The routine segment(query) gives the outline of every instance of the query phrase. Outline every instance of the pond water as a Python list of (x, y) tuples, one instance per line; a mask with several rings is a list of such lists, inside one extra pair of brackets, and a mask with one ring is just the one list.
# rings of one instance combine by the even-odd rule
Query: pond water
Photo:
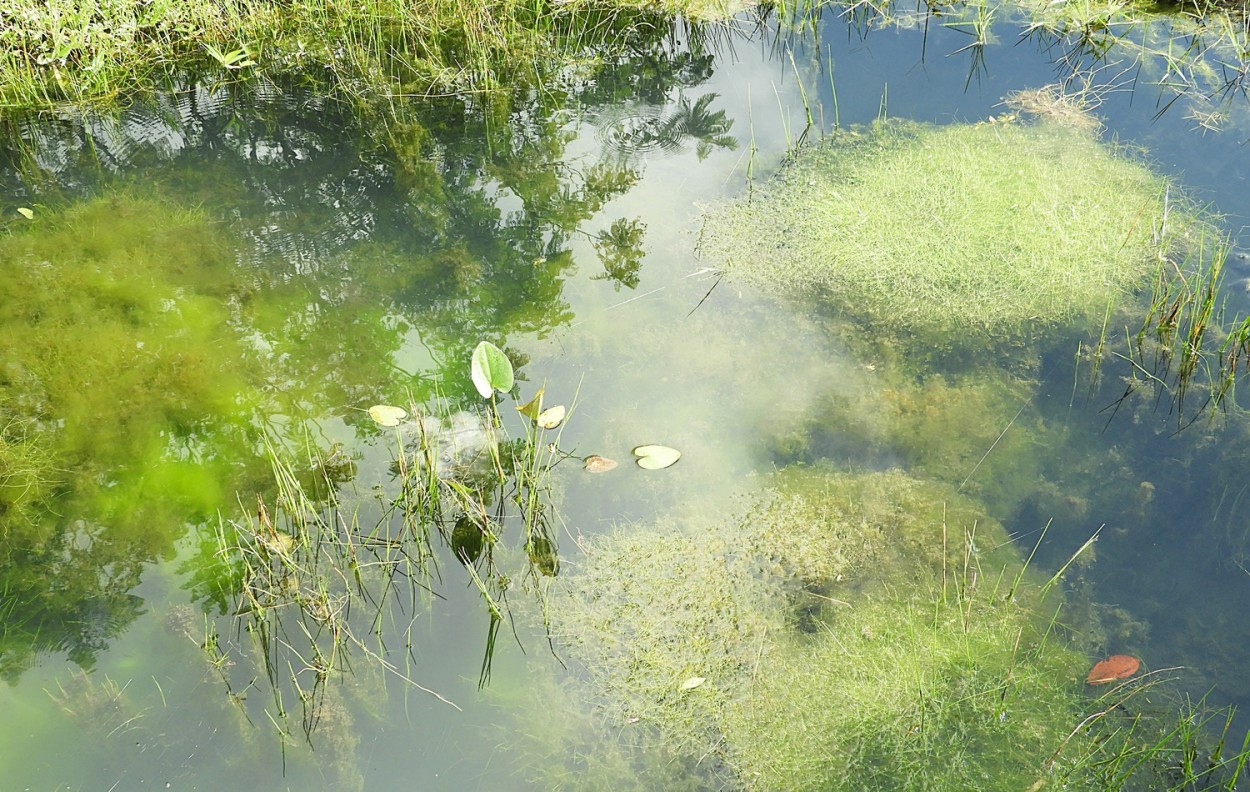
[[(380, 114), (327, 101), (293, 83), (203, 83), (111, 116), (67, 111), (11, 122), (5, 152), (4, 325), (6, 464), (0, 653), (0, 775), (5, 789), (517, 789), (541, 787), (543, 724), (522, 702), (565, 671), (543, 634), (539, 594), (551, 580), (524, 558), (522, 519), (499, 506), (503, 541), (496, 560), (513, 613), (496, 636), (486, 685), (479, 687), (492, 619), (462, 564), (436, 542), (437, 571), (354, 601), (365, 621), (348, 669), (315, 686), (314, 657), (297, 628), (269, 635), (274, 666), (264, 666), (257, 624), (237, 615), (236, 580), (220, 568), (221, 532), (278, 508), (272, 460), (284, 461), (311, 491), (319, 475), (337, 486), (341, 518), (394, 538), (395, 436), (365, 412), (376, 403), (480, 411), (468, 364), (479, 340), (507, 350), (518, 373), (518, 405), (544, 385), (546, 403), (573, 406), (549, 480), (547, 520), (565, 574), (576, 569), (585, 539), (683, 513), (716, 523), (773, 471), (790, 464), (914, 470), (981, 498), (1026, 555), (1050, 523), (1033, 564), (1049, 576), (1098, 530), (1097, 550), (1067, 572), (1066, 626), (1088, 643), (1090, 659), (1126, 652), (1170, 673), (1172, 689), (1220, 706), (1249, 704), (1245, 490), (1240, 468), (1248, 424), (1236, 409), (1180, 430), (1167, 398), (1111, 413), (1116, 384), (1074, 398), (1073, 348), (1038, 362), (1033, 387), (997, 413), (934, 380), (910, 392), (828, 330), (837, 320), (722, 278), (696, 252), (701, 206), (742, 194), (776, 170), (804, 133), (806, 101), (816, 120), (804, 144), (887, 116), (937, 124), (973, 123), (1004, 114), (1007, 93), (1054, 83), (1071, 51), (1024, 38), (1006, 21), (983, 50), (969, 50), (966, 29), (938, 24), (873, 29), (827, 13), (812, 32), (781, 39), (745, 25), (692, 35), (683, 26), (588, 80), (508, 99), (406, 99)], [(1114, 64), (1089, 65), (1102, 94), (1103, 137), (1139, 147), (1154, 167), (1222, 216), (1221, 229), (1237, 238), (1250, 211), (1244, 106), (1234, 103), (1223, 131), (1202, 129), (1186, 99), (1161, 111), (1169, 96), (1148, 72)], [(906, 444), (857, 430), (893, 410), (937, 413)], [(682, 450), (678, 465), (653, 472), (632, 465), (631, 448), (649, 442)], [(596, 453), (621, 462), (601, 476), (583, 472), (581, 458)], [(525, 429), (504, 395), (505, 428), (517, 438)], [(1230, 309), (1250, 307), (1244, 287), (1229, 286)], [(292, 675), (315, 692), (301, 705)]]

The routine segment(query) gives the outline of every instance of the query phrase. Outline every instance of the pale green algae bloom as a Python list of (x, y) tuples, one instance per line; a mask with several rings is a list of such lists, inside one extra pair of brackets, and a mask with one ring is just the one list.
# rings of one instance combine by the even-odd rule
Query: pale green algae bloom
[(228, 238), (200, 213), (157, 200), (119, 192), (60, 211), (39, 211), (29, 226), (0, 240), (0, 260), (6, 261), (6, 277), (0, 285), (0, 324), (4, 329), (0, 386), (4, 412), (38, 428), (41, 441), (54, 451), (65, 478), (99, 477), (115, 489), (123, 480), (122, 467), (149, 478), (139, 491), (124, 487), (105, 496), (119, 508), (151, 498), (157, 490), (177, 498), (192, 497), (194, 507), (211, 512), (221, 500), (214, 479), (193, 462), (213, 456), (213, 434), (243, 411), (239, 399), (256, 375), (231, 324), (228, 299), (237, 286), (233, 279), (233, 251)]
[(883, 328), (1013, 336), (1039, 325), (1101, 320), (1109, 306), (1142, 288), (1159, 269), (1161, 249), (1187, 220), (1170, 205), (1166, 183), (1143, 164), (1100, 142), (1091, 132), (1054, 123), (991, 123), (939, 126), (893, 121), (874, 125), (868, 132), (839, 132), (829, 144), (804, 149), (775, 178), (743, 198), (709, 210), (700, 239), (702, 254), (723, 265), (731, 278), (777, 293), (829, 300), (845, 312)]
[(203, 214), (153, 197), (119, 191), (60, 210), (37, 205), (32, 219), (15, 225), (0, 240), (5, 276), (0, 282), (0, 465), (0, 587), (12, 603), (0, 623), (0, 677), (19, 675), (38, 649), (62, 649), (83, 666), (138, 613), (142, 601), (130, 594), (145, 563), (173, 555), (173, 542), (193, 523), (209, 519), (250, 472), (237, 451), (252, 449), (248, 395), (258, 372), (232, 325), (228, 297), (236, 290), (232, 241)]
[[(1043, 601), (1003, 528), (976, 503), (946, 485), (914, 479), (901, 472), (855, 473), (793, 467), (775, 475), (768, 488), (729, 522), (669, 524), (630, 528), (586, 541), (586, 555), (557, 581), (546, 611), (557, 651), (586, 677), (557, 693), (544, 686), (541, 706), (593, 707), (580, 730), (548, 732), (526, 750), (550, 752), (534, 765), (542, 782), (576, 788), (612, 788), (610, 778), (628, 768), (634, 778), (751, 789), (908, 789), (1027, 788), (1045, 775), (1044, 764), (1080, 719), (1077, 692), (1086, 661), (1050, 631), (1059, 596)], [(587, 765), (609, 777), (575, 773), (567, 758), (588, 749), (596, 755)], [(592, 743), (585, 732), (585, 723), (599, 724)]]

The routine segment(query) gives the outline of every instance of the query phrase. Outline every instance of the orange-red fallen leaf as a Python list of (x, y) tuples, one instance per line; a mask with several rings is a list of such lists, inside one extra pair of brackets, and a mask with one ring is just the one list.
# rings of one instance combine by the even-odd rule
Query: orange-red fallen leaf
[(1087, 684), (1093, 685), (1104, 684), (1130, 677), (1137, 673), (1141, 661), (1135, 657), (1127, 655), (1113, 655), (1095, 664), (1086, 679)]

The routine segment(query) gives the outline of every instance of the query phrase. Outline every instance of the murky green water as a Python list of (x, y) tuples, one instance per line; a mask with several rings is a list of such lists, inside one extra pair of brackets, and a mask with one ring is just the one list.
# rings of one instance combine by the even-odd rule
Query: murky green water
[[(0, 772), (5, 789), (512, 789), (544, 783), (543, 724), (522, 702), (565, 673), (548, 648), (537, 602), (547, 579), (526, 569), (515, 516), (502, 520), (515, 620), (500, 631), (489, 686), (477, 687), (490, 620), (464, 570), (445, 549), (427, 588), (382, 591), (376, 660), (360, 651), (307, 708), (283, 681), (308, 661), (289, 635), (273, 690), (217, 558), (217, 531), (276, 498), (266, 440), (311, 483), (309, 448), (324, 456), (346, 512), (373, 526), (396, 496), (392, 438), (366, 415), (374, 403), (478, 409), (467, 362), (481, 339), (509, 350), (525, 397), (544, 384), (548, 404), (576, 404), (558, 443), (570, 455), (550, 475), (563, 575), (577, 570), (583, 539), (681, 514), (714, 525), (776, 468), (827, 463), (861, 472), (899, 467), (979, 497), (1026, 552), (1051, 522), (1034, 564), (1050, 574), (1101, 526), (1094, 554), (1065, 578), (1073, 593), (1061, 616), (1091, 654), (1135, 653), (1153, 670), (1177, 666), (1172, 690), (1244, 705), (1250, 636), (1245, 621), (1244, 415), (1178, 430), (1167, 400), (1136, 398), (1114, 415), (1115, 383), (1082, 399), (1070, 349), (1056, 346), (995, 382), (939, 369), (920, 377), (848, 349), (837, 320), (720, 280), (695, 253), (700, 205), (738, 194), (774, 170), (805, 124), (796, 71), (823, 126), (832, 127), (831, 64), (842, 127), (890, 116), (937, 123), (974, 122), (1001, 113), (1004, 94), (1053, 80), (1054, 52), (1007, 43), (986, 49), (984, 69), (972, 71), (959, 30), (852, 31), (830, 16), (794, 65), (773, 40), (719, 35), (693, 52), (683, 33), (606, 71), (576, 94), (535, 94), (513, 100), (410, 100), (385, 114), (358, 113), (288, 85), (203, 86), (106, 118), (72, 112), (19, 122), (5, 146), (6, 237), (0, 238), (4, 441), (3, 507)], [(1222, 214), (1234, 236), (1249, 211), (1239, 109), (1228, 131), (1202, 134), (1180, 108), (1159, 116), (1150, 85), (1107, 94), (1104, 135), (1143, 147), (1152, 162)], [(630, 465), (631, 447), (660, 442), (684, 452), (678, 466), (654, 473)], [(579, 458), (594, 453), (623, 463), (600, 477), (583, 472)]]

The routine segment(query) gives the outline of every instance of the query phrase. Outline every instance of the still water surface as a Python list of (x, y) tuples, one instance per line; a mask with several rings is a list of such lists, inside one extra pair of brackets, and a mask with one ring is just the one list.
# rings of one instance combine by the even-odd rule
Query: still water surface
[[(106, 120), (68, 112), (21, 127), (40, 167), (3, 174), (15, 205), (80, 207), (46, 257), (129, 233), (145, 240), (116, 254), (128, 265), (105, 273), (147, 297), (128, 308), (138, 330), (111, 321), (70, 340), (38, 336), (45, 357), (74, 345), (87, 358), (143, 373), (136, 383), (102, 385), (71, 364), (42, 370), (58, 383), (36, 408), (74, 410), (56, 465), (74, 465), (54, 516), (41, 515), (29, 541), (44, 549), (13, 557), (5, 586), (23, 594), (5, 619), (0, 766), (4, 789), (525, 789), (533, 777), (512, 709), (538, 662), (559, 671), (532, 611), (501, 634), (488, 687), (477, 689), (488, 620), (479, 595), (448, 556), (421, 607), (396, 606), (388, 635), (414, 637), (391, 661), (450, 705), (360, 661), (352, 684), (331, 687), (320, 725), (305, 742), (296, 717), (285, 750), (263, 711), (268, 694), (260, 667), (211, 669), (197, 643), (223, 603), (198, 574), (216, 525), (253, 509), (254, 493), (270, 491), (268, 464), (255, 454), (261, 430), (297, 450), (306, 441), (354, 460), (341, 485), (376, 520), (372, 491), (390, 486), (391, 442), (363, 413), (373, 403), (475, 402), (466, 364), (476, 342), (489, 338), (521, 358), (522, 396), (545, 383), (549, 403), (577, 403), (559, 445), (579, 457), (597, 452), (624, 461), (635, 444), (659, 441), (683, 450), (682, 462), (662, 473), (627, 465), (591, 479), (574, 459), (552, 473), (561, 556), (575, 566), (580, 538), (683, 509), (716, 510), (776, 466), (825, 458), (876, 469), (907, 463), (902, 453), (839, 443), (837, 428), (798, 452), (777, 439), (783, 426), (830, 402), (861, 397), (876, 387), (872, 361), (858, 361), (792, 306), (718, 281), (694, 252), (700, 205), (738, 194), (776, 168), (805, 125), (799, 76), (825, 135), (836, 114), (844, 128), (886, 115), (933, 123), (976, 122), (1001, 113), (1004, 94), (1055, 81), (1055, 55), (1004, 26), (977, 68), (958, 29), (856, 30), (830, 15), (792, 60), (775, 40), (723, 34), (693, 54), (684, 34), (610, 70), (578, 95), (531, 98), (501, 120), (471, 101), (411, 101), (383, 124), (286, 86), (202, 87)], [(1219, 704), (1246, 705), (1250, 637), (1241, 606), (1250, 588), (1235, 448), (1246, 440), (1240, 417), (1178, 435), (1165, 407), (1151, 420), (1106, 420), (1101, 401), (1072, 400), (1071, 380), (1046, 381), (1044, 368), (1036, 414), (1076, 436), (1075, 478), (1116, 473), (1115, 499), (1035, 499), (1001, 518), (1026, 549), (1053, 518), (1039, 563), (1051, 571), (1103, 524), (1096, 562), (1071, 574), (1076, 597), (1095, 602), (1108, 653), (1132, 650), (1154, 667), (1186, 666), (1180, 685)], [(1240, 110), (1224, 132), (1204, 132), (1178, 107), (1159, 116), (1156, 90), (1144, 81), (1106, 94), (1104, 136), (1140, 146), (1155, 166), (1225, 217), (1225, 230), (1237, 236), (1250, 212)], [(212, 223), (148, 240), (171, 205), (200, 207)], [(112, 343), (177, 362), (177, 371), (104, 350)], [(993, 503), (995, 485), (968, 469), (951, 473)], [(198, 272), (167, 265), (154, 243), (201, 264)], [(642, 229), (631, 248), (604, 244), (613, 229)], [(703, 122), (673, 129), (663, 119), (701, 113)], [(229, 618), (217, 619), (224, 637), (245, 641)]]

